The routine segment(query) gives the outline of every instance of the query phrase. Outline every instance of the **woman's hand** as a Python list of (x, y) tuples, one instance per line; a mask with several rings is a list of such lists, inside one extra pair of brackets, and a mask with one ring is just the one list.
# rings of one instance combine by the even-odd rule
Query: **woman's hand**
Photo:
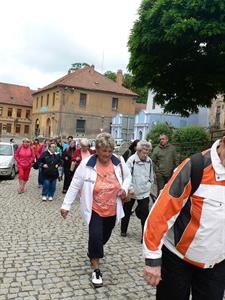
[(60, 209), (61, 216), (65, 219), (67, 216), (69, 212), (69, 211), (64, 209)]
[(117, 196), (121, 198), (122, 200), (125, 199), (126, 195), (126, 193), (124, 189), (120, 188), (118, 192), (117, 191)]

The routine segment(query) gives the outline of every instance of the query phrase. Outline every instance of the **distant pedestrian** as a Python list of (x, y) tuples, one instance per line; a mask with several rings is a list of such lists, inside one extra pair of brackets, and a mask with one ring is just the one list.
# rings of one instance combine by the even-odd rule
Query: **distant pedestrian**
[(91, 149), (90, 148), (89, 142), (87, 138), (82, 138), (80, 142), (80, 146), (81, 147), (77, 148), (72, 157), (72, 160), (73, 162), (71, 166), (71, 171), (73, 172), (79, 165), (82, 160), (82, 159), (86, 158), (95, 153), (95, 151)]
[(100, 133), (96, 139), (96, 154), (83, 159), (76, 171), (66, 195), (61, 210), (61, 215), (66, 218), (73, 202), (81, 190), (81, 211), (84, 221), (89, 227), (88, 255), (93, 269), (92, 280), (94, 287), (99, 287), (103, 285), (102, 276), (100, 269), (100, 264), (99, 260), (104, 257), (104, 246), (110, 238), (113, 229), (116, 223), (124, 216), (121, 198), (125, 197), (131, 181), (131, 176), (129, 170), (124, 161), (117, 158), (113, 153), (115, 142), (109, 133)]
[(71, 169), (72, 157), (74, 153), (76, 150), (76, 143), (73, 139), (71, 142), (70, 140), (70, 146), (64, 150), (62, 158), (63, 161), (64, 175), (63, 191), (61, 192), (66, 193), (68, 189), (71, 182), (72, 178), (74, 174), (74, 170), (72, 171)]
[(39, 140), (37, 137), (34, 141), (32, 147), (33, 145), (33, 147), (35, 158), (36, 161), (40, 156), (39, 149), (40, 151), (41, 146), (39, 142)]
[(159, 137), (160, 141), (159, 145), (154, 148), (152, 156), (152, 160), (154, 164), (154, 168), (156, 176), (157, 185), (158, 193), (159, 194), (162, 189), (163, 189), (165, 185), (169, 180), (177, 164), (176, 154), (176, 150), (174, 146), (170, 144), (169, 143), (169, 139), (167, 135), (162, 133)]
[[(133, 189), (133, 194), (127, 203), (126, 201), (123, 206), (125, 215), (121, 222), (121, 236), (127, 236), (127, 231), (133, 206), (137, 199), (137, 206), (135, 210), (136, 216), (141, 220), (142, 236), (143, 234), (144, 224), (149, 212), (150, 193), (154, 178), (153, 173), (153, 167), (152, 160), (148, 157), (152, 147), (151, 143), (144, 140), (142, 140), (137, 143), (136, 150), (135, 154), (129, 157), (126, 163), (131, 173), (132, 177), (132, 181), (131, 186)], [(141, 240), (142, 243), (142, 237)]]
[(58, 176), (59, 178), (59, 173), (58, 169), (60, 165), (61, 166), (62, 162), (59, 153), (56, 153), (56, 144), (54, 143), (50, 143), (47, 151), (44, 151), (40, 157), (37, 162), (39, 164), (42, 169), (43, 183), (42, 196), (42, 200), (45, 201), (47, 200), (52, 201), (56, 188), (56, 183)]
[(33, 149), (30, 145), (30, 141), (28, 138), (24, 138), (23, 141), (22, 145), (19, 146), (16, 151), (15, 156), (15, 161), (16, 159), (19, 175), (18, 174), (19, 182), (19, 193), (24, 193), (25, 187), (26, 184), (29, 178), (30, 170), (35, 157), (34, 158), (34, 153)]
[[(48, 150), (48, 147), (50, 143), (50, 139), (45, 139), (44, 142), (39, 149), (37, 155), (37, 161), (39, 158), (43, 153), (44, 152)], [(43, 180), (44, 182), (42, 171), (42, 167), (40, 166), (38, 170), (38, 186), (40, 189), (43, 185)]]

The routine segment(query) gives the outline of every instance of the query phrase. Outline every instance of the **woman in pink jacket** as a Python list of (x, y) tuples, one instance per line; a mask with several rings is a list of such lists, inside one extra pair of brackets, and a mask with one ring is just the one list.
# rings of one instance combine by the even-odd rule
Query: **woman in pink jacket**
[(19, 174), (18, 179), (19, 177), (19, 193), (24, 193), (24, 191), (25, 185), (28, 180), (32, 163), (34, 160), (34, 153), (33, 149), (30, 144), (30, 140), (26, 138), (23, 139), (23, 144), (20, 146), (18, 148), (15, 154), (15, 159), (17, 162), (17, 163)]

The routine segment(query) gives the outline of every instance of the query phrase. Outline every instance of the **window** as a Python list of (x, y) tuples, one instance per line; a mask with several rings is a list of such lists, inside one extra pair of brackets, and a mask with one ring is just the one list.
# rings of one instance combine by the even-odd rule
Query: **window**
[(86, 104), (87, 94), (81, 93), (80, 94), (80, 107), (86, 107)]
[(53, 94), (53, 100), (52, 104), (54, 107), (55, 103), (55, 91)]
[(112, 100), (112, 110), (115, 110), (115, 112), (118, 108), (118, 98), (113, 97)]
[[(8, 117), (12, 117), (12, 110), (13, 112), (12, 108), (8, 108)], [(11, 131), (10, 130), (10, 132), (11, 132)]]
[(76, 132), (79, 133), (85, 133), (85, 120), (77, 120), (76, 123)]
[(4, 115), (3, 114), (3, 107), (0, 107), (0, 116)]
[(12, 125), (8, 123), (7, 123), (6, 127), (6, 131), (7, 133), (11, 133), (11, 129)]
[(22, 110), (23, 109), (17, 109), (17, 118), (21, 118)]
[(29, 125), (25, 125), (24, 128), (24, 132), (25, 134), (29, 134)]
[(36, 100), (36, 108), (38, 108), (38, 103), (39, 97), (37, 97)]
[(49, 103), (49, 94), (47, 94), (47, 100), (46, 104), (48, 107)]
[(30, 110), (26, 110), (26, 119), (30, 119)]
[(43, 96), (41, 96), (41, 108), (43, 105)]
[(16, 124), (16, 130), (15, 128), (16, 133), (20, 133), (21, 127), (21, 125), (20, 124)]

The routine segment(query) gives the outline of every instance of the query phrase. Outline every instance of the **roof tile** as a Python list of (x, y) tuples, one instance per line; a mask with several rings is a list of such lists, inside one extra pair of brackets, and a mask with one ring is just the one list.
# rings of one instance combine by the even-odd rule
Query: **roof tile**
[(84, 67), (84, 68), (76, 70), (68, 74), (39, 90), (33, 94), (59, 86), (66, 86), (70, 87), (83, 89), (90, 90), (106, 92), (110, 92), (118, 94), (122, 94), (130, 96), (137, 96), (137, 94), (126, 88), (122, 86), (110, 79), (96, 71), (95, 71), (93, 67)]
[(15, 105), (27, 106), (32, 107), (32, 105), (33, 99), (32, 92), (29, 87), (17, 85), (13, 84), (3, 83), (0, 82), (0, 103)]

